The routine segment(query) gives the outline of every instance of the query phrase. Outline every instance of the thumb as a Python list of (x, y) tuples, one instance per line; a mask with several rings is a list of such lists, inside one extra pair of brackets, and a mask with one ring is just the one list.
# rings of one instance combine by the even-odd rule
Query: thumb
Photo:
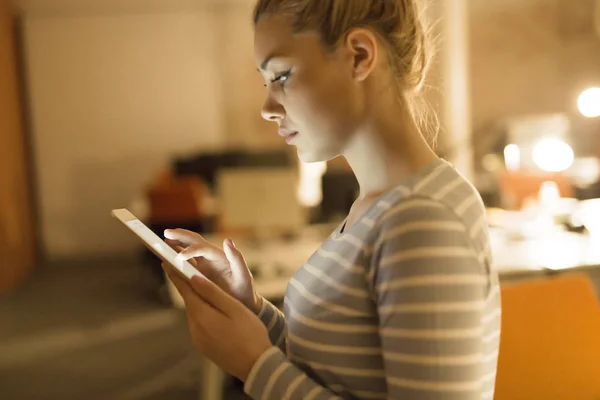
[(223, 244), (224, 254), (225, 252), (226, 257), (230, 264), (232, 272), (235, 276), (240, 277), (249, 277), (249, 271), (247, 267), (246, 262), (241, 252), (237, 248), (234, 243), (232, 239), (226, 239)]

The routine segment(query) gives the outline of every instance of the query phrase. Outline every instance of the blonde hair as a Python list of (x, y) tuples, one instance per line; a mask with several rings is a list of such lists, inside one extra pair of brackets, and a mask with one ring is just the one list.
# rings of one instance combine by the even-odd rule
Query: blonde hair
[(330, 49), (334, 49), (344, 38), (347, 32), (356, 27), (363, 27), (373, 30), (388, 48), (389, 60), (401, 88), (406, 92), (418, 92), (422, 87), (431, 59), (429, 37), (417, 0), (258, 0), (254, 10), (253, 18), (255, 25), (264, 15), (271, 14), (283, 15), (289, 18), (295, 32), (314, 30), (320, 33), (323, 44)]
[(418, 125), (431, 128), (429, 111), (423, 99), (414, 95), (421, 93), (433, 55), (433, 47), (430, 40), (429, 31), (417, 0), (257, 0), (253, 15), (253, 19), (255, 26), (263, 16), (275, 14), (287, 17), (296, 33), (313, 30), (319, 32), (323, 45), (331, 51), (336, 48), (352, 28), (361, 27), (372, 30), (387, 48), (389, 61), (399, 88), (406, 99), (406, 104)]

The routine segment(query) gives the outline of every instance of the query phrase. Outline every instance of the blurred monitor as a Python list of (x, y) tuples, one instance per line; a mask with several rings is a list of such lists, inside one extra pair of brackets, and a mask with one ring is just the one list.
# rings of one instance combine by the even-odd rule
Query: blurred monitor
[(255, 230), (259, 231), (268, 229), (299, 230), (305, 223), (305, 217), (303, 208), (300, 204), (297, 195), (298, 179), (298, 171), (292, 168), (264, 168), (228, 169), (221, 169), (217, 175), (217, 189), (222, 228), (226, 230)]
[(212, 189), (216, 188), (218, 174), (221, 169), (246, 168), (259, 168), (294, 167), (294, 161), (288, 152), (275, 150), (262, 152), (242, 150), (232, 150), (220, 152), (199, 154), (187, 157), (181, 157), (174, 160), (173, 167), (175, 175), (180, 176), (196, 176), (201, 178)]

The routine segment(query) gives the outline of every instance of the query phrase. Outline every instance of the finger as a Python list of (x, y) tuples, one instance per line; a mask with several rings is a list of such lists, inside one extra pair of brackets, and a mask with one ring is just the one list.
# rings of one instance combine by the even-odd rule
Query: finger
[(240, 303), (231, 296), (226, 293), (210, 280), (198, 277), (194, 277), (190, 280), (190, 284), (193, 290), (208, 303), (227, 316), (233, 317), (241, 305)]
[(188, 230), (182, 229), (168, 229), (163, 232), (166, 239), (178, 241), (185, 246), (189, 246), (196, 243), (201, 242), (206, 242), (202, 236), (197, 233)]
[(177, 247), (180, 247), (184, 248), (188, 246), (177, 240), (167, 239), (165, 238), (164, 240), (168, 245), (174, 249)]
[[(194, 258), (190, 258), (192, 259), (187, 260), (191, 265), (201, 272), (199, 268), (199, 261)], [(184, 247), (179, 246), (175, 246), (174, 249), (176, 252), (181, 253), (184, 249)]]
[[(197, 260), (193, 258), (187, 260), (191, 265), (201, 272), (199, 268), (199, 264)], [(177, 253), (181, 253), (184, 249), (184, 247), (178, 246), (174, 246), (173, 248)]]
[(184, 250), (186, 247), (179, 244), (174, 244), (177, 242), (173, 242), (171, 243), (167, 243), (170, 247), (178, 253)]
[(238, 250), (234, 243), (232, 239), (226, 239), (223, 244), (223, 247), (226, 257), (230, 264), (231, 269), (233, 274), (239, 276), (246, 276), (250, 274), (248, 269), (247, 264), (242, 253)]
[(210, 260), (216, 260), (222, 258), (222, 254), (221, 250), (205, 242), (192, 245), (181, 251), (177, 256), (179, 259), (188, 260), (195, 257), (203, 257)]

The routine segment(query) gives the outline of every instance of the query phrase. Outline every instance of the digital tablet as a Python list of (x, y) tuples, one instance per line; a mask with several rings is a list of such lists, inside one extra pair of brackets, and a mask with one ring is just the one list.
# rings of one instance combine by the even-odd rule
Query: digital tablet
[(183, 277), (189, 280), (194, 276), (204, 277), (192, 264), (185, 260), (180, 260), (176, 258), (178, 253), (172, 248), (161, 238), (151, 230), (127, 209), (116, 209), (111, 211), (111, 215), (120, 221), (144, 243), (146, 247), (162, 260), (168, 263)]

